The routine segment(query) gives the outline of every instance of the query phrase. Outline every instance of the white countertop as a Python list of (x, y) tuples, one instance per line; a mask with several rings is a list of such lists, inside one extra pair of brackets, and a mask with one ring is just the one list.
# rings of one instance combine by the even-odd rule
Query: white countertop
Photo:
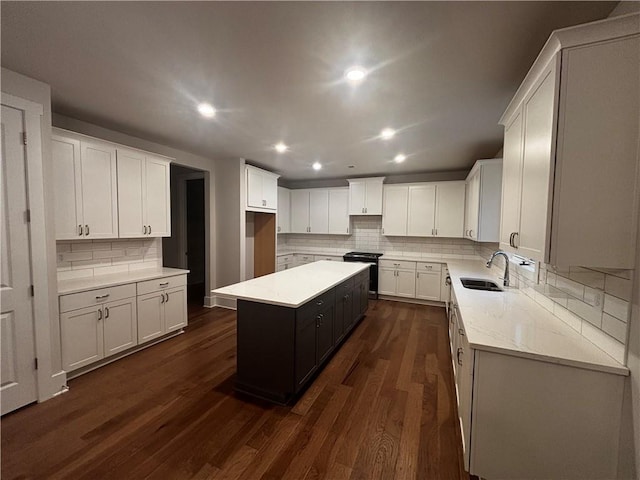
[(142, 270), (90, 277), (68, 280), (58, 281), (58, 294), (61, 295), (75, 293), (95, 289), (142, 281), (171, 276), (185, 274), (189, 273), (189, 270), (170, 268), (163, 268), (159, 269), (154, 269)]
[(504, 292), (492, 292), (467, 289), (461, 285), (460, 277), (466, 277), (492, 279), (501, 286), (501, 282), (491, 270), (487, 269), (483, 261), (447, 261), (454, 291), (467, 338), (472, 348), (528, 358), (532, 358), (554, 363), (580, 367), (623, 375), (628, 375), (628, 369), (619, 363), (573, 329), (539, 305), (518, 289), (505, 287)]
[(369, 268), (369, 264), (361, 263), (350, 263), (326, 261), (318, 261), (291, 269), (281, 271), (217, 289), (211, 292), (217, 295), (294, 308), (329, 290), (338, 284), (364, 270)]

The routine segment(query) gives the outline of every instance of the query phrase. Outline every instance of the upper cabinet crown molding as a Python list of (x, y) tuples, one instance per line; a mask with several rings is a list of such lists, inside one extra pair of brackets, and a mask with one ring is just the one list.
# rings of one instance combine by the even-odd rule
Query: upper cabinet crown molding
[(368, 178), (364, 178), (348, 179), (349, 185), (349, 215), (382, 215), (383, 182), (385, 177), (372, 177)]
[(278, 199), (278, 189), (277, 180), (280, 176), (274, 173), (249, 165), (245, 165), (246, 173), (245, 179), (246, 183), (246, 203), (245, 207), (247, 211), (263, 212), (268, 213), (275, 213), (277, 209)]

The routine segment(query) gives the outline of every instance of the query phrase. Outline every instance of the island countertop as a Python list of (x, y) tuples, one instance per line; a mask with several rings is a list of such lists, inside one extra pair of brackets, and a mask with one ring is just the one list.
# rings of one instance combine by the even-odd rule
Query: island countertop
[(212, 294), (274, 305), (296, 308), (362, 271), (368, 269), (369, 265), (365, 263), (349, 263), (326, 261), (318, 261), (296, 267), (213, 290)]

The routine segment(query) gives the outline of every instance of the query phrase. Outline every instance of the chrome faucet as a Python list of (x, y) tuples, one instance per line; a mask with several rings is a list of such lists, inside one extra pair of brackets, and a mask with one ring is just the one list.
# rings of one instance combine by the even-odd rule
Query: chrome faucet
[(504, 256), (505, 262), (505, 268), (503, 286), (508, 287), (510, 283), (509, 266), (509, 257), (504, 251), (498, 250), (493, 253), (490, 259), (486, 262), (486, 267), (489, 268), (492, 266), (492, 263), (496, 256), (500, 255)]

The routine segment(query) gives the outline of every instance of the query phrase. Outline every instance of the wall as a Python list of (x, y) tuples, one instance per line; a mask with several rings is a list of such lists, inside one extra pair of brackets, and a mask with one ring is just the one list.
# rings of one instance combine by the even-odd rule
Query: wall
[(216, 216), (215, 169), (217, 163), (212, 159), (207, 158), (119, 132), (107, 129), (85, 122), (60, 115), (54, 113), (53, 120), (54, 126), (93, 136), (98, 138), (174, 158), (176, 164), (185, 166), (203, 171), (205, 176), (205, 215), (206, 223), (205, 240), (207, 245), (205, 263), (207, 263), (205, 288), (207, 292), (216, 284), (216, 236), (215, 232)]
[[(66, 382), (66, 376), (62, 371), (60, 336), (57, 295), (54, 213), (54, 187), (53, 182), (44, 182), (43, 189), (45, 205), (46, 258), (48, 287), (47, 293), (49, 318), (36, 318), (36, 349), (40, 360), (38, 378), (38, 394), (39, 400), (44, 400), (59, 392)], [(43, 83), (3, 68), (1, 68), (2, 93), (3, 92), (43, 105), (43, 114), (41, 125), (42, 159), (43, 178), (53, 178), (53, 168), (51, 162), (51, 124), (52, 120), (50, 87)]]

